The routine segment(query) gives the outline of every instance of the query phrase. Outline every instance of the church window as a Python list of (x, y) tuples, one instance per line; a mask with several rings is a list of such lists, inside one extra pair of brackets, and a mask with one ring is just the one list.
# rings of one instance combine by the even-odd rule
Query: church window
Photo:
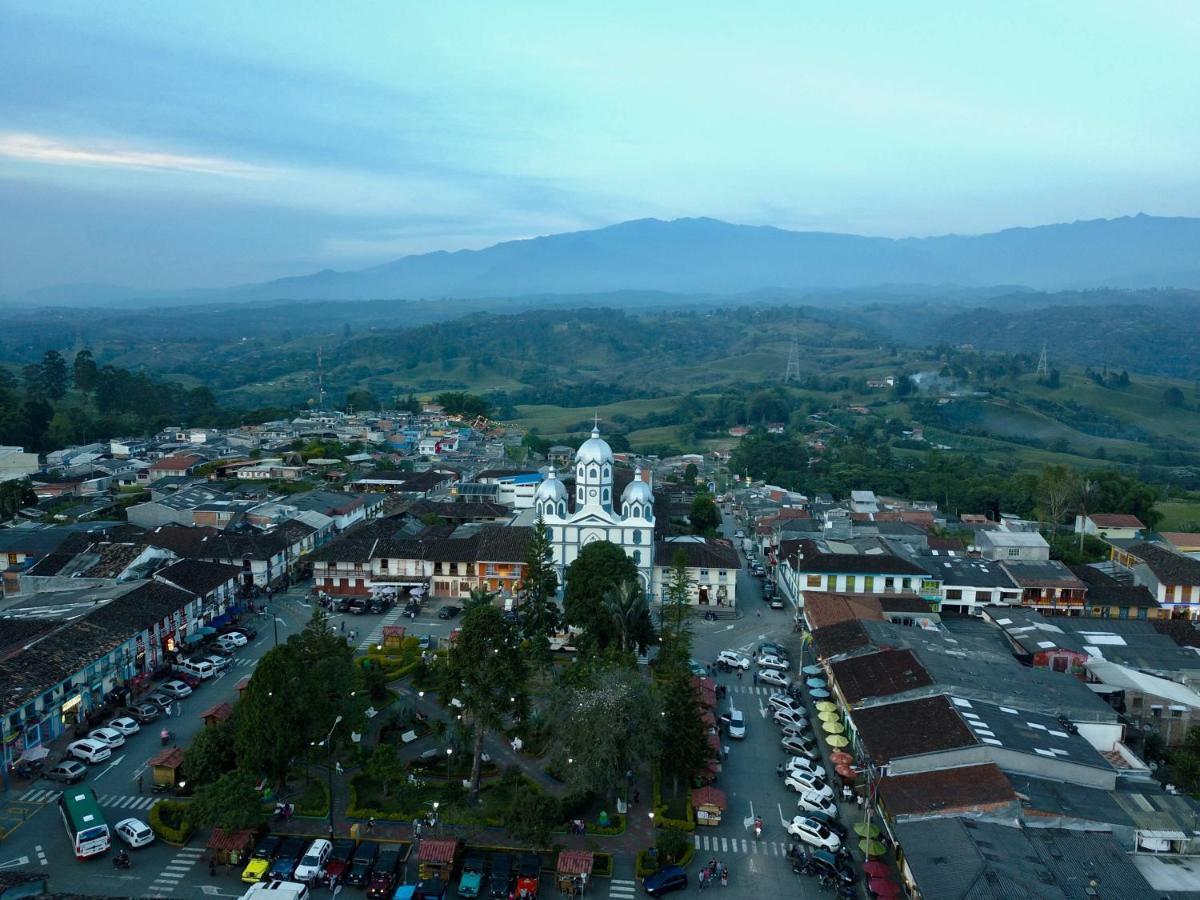
[(603, 470), (603, 476), (607, 481), (611, 476), (610, 468), (606, 465)]
[(565, 518), (566, 514), (566, 505), (565, 501), (560, 501), (559, 506), (559, 516)]
[(581, 487), (577, 489), (577, 503), (583, 504), (584, 499), (584, 489)]
[(554, 540), (554, 532), (553, 528), (546, 528), (547, 538), (550, 542)]
[(604, 504), (608, 504), (610, 501), (610, 492), (608, 488), (604, 488), (602, 494), (602, 499)]
[(633, 550), (632, 553), (632, 558), (635, 564), (641, 565), (641, 550)]
[(632, 539), (634, 544), (640, 544), (642, 539), (641, 531), (637, 530), (633, 530)]
[(593, 465), (590, 471), (589, 478), (594, 481), (599, 479), (599, 471), (598, 467)]

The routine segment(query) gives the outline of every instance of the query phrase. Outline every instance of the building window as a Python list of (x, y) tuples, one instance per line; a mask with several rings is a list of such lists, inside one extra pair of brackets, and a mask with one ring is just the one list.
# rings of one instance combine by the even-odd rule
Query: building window
[(632, 553), (632, 559), (636, 565), (641, 565), (641, 551), (636, 549)]
[(640, 531), (635, 529), (632, 533), (632, 540), (634, 544), (640, 544), (642, 540), (642, 536)]
[(963, 593), (961, 589), (947, 589), (945, 592), (945, 600), (961, 600), (963, 597)]
[(871, 593), (874, 591), (874, 580), (873, 576), (864, 576), (864, 592)]
[(604, 488), (602, 492), (602, 502), (607, 505), (610, 501), (610, 492), (608, 488)]
[(820, 588), (822, 583), (820, 575), (815, 575), (809, 574), (806, 579), (806, 587), (811, 588)]
[(884, 581), (885, 591), (888, 592), (892, 592), (894, 589), (895, 580), (892, 576), (887, 576)]
[(1019, 557), (1020, 553), (1020, 548), (1007, 548), (1007, 555), (1012, 558)]
[(845, 577), (845, 590), (848, 592), (855, 592), (857, 588), (857, 581), (856, 576), (850, 575)]

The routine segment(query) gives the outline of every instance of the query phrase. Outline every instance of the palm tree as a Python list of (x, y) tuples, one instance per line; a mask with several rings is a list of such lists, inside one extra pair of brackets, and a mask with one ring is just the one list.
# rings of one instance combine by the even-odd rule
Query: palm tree
[(627, 580), (608, 592), (603, 601), (606, 610), (612, 618), (617, 628), (621, 652), (634, 649), (639, 625), (649, 614), (647, 603), (639, 583), (634, 580)]
[(477, 605), (486, 603), (492, 604), (498, 592), (491, 591), (482, 586), (477, 586), (470, 589), (469, 595), (464, 604), (464, 610), (469, 609)]

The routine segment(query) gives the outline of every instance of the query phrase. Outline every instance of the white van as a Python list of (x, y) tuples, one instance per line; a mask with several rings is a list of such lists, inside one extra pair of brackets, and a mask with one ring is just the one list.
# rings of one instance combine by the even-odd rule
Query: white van
[(241, 900), (309, 900), (310, 892), (307, 885), (291, 881), (276, 880), (269, 882), (261, 882), (253, 885), (242, 896)]
[(211, 678), (217, 673), (212, 663), (205, 660), (186, 660), (177, 664), (174, 668), (180, 672), (204, 680)]

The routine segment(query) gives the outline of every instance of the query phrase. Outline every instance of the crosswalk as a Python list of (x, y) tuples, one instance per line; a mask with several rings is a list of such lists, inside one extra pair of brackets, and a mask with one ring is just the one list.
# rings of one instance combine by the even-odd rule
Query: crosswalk
[[(155, 804), (159, 798), (142, 795), (128, 795), (98, 794), (97, 798), (101, 806), (113, 809), (136, 810), (147, 810)], [(48, 805), (57, 801), (62, 791), (41, 789), (34, 789), (26, 792), (18, 798), (20, 802), (44, 804)]]
[(608, 896), (613, 900), (631, 900), (635, 897), (637, 884), (636, 881), (629, 879), (615, 879), (610, 879)]
[(394, 624), (404, 615), (404, 607), (397, 605), (380, 619), (368, 635), (359, 643), (357, 648), (359, 652), (367, 652), (370, 647), (382, 643), (384, 626)]
[(150, 896), (165, 896), (174, 891), (206, 852), (203, 847), (184, 847), (179, 850), (156, 878), (150, 885)]
[(728, 685), (724, 685), (730, 693), (750, 694), (760, 696), (769, 696), (774, 693), (778, 692), (779, 689), (771, 686), (760, 686), (736, 684)]
[(696, 851), (728, 854), (761, 855), (786, 857), (790, 844), (786, 842), (749, 839), (745, 838), (702, 835), (697, 834), (693, 836)]

